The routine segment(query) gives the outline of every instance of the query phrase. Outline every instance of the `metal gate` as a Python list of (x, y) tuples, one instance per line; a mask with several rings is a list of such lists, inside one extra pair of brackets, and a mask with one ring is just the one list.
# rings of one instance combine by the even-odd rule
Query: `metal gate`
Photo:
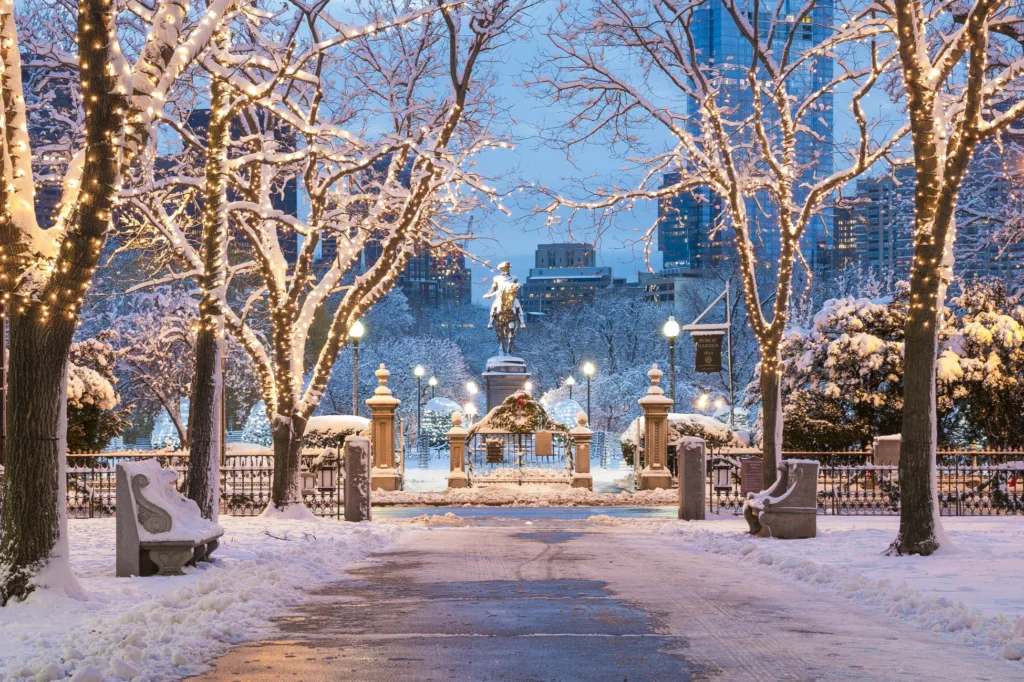
[(490, 483), (570, 483), (573, 475), (572, 448), (568, 435), (560, 432), (542, 432), (538, 433), (477, 433), (469, 439), (467, 455), (470, 485)]

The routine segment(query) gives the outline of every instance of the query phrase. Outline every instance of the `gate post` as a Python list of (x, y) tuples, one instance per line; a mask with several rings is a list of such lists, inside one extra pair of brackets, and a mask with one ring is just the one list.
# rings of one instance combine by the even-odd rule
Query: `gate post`
[(372, 521), (371, 495), (369, 482), (372, 458), (371, 453), (372, 447), (368, 438), (350, 435), (345, 438), (344, 447), (345, 480), (344, 515), (345, 520), (351, 522)]
[(575, 467), (573, 472), (572, 487), (593, 490), (593, 481), (591, 471), (591, 443), (593, 432), (587, 427), (588, 420), (587, 415), (581, 411), (576, 414), (577, 426), (570, 430), (569, 434), (575, 444), (576, 449), (574, 463)]
[(468, 437), (468, 429), (462, 428), (463, 418), (461, 412), (455, 411), (452, 416), (453, 428), (447, 432), (450, 457), (450, 473), (448, 477), (448, 488), (467, 488), (469, 482), (465, 464), (466, 448)]
[(379, 383), (374, 392), (374, 396), (365, 401), (371, 411), (371, 424), (373, 467), (371, 478), (371, 488), (389, 491), (400, 490), (403, 477), (396, 467), (395, 454), (395, 413), (401, 401), (393, 397), (392, 393), (387, 384), (390, 373), (382, 362), (375, 374)]
[(645, 443), (644, 448), (645, 463), (640, 475), (639, 490), (648, 490), (660, 488), (669, 489), (671, 485), (671, 474), (667, 467), (668, 427), (668, 414), (673, 404), (673, 400), (667, 397), (660, 383), (663, 373), (654, 362), (648, 373), (651, 383), (646, 395), (638, 401), (643, 410), (645, 423), (644, 436)]

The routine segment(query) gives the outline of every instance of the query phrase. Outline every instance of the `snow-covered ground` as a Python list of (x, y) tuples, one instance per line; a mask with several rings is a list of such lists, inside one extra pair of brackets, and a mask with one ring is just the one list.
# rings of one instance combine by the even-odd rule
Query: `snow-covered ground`
[(741, 517), (721, 516), (701, 522), (638, 520), (593, 516), (590, 523), (630, 527), (664, 534), (674, 541), (752, 565), (766, 579), (771, 573), (836, 593), (923, 628), (946, 634), (965, 644), (980, 647), (1013, 661), (1024, 657), (1024, 592), (1021, 588), (1021, 568), (1024, 564), (1024, 518), (1010, 517), (944, 518), (943, 523), (955, 547), (953, 551), (944, 550), (930, 557), (892, 557), (882, 554), (898, 531), (898, 517), (818, 517), (818, 537), (807, 540), (786, 540), (751, 538)]
[(308, 521), (266, 520), (258, 518), (220, 517), (225, 530), (215, 562), (186, 569), (186, 576), (158, 578), (115, 578), (115, 519), (70, 520), (72, 566), (88, 595), (86, 602), (57, 596), (47, 591), (36, 592), (26, 602), (0, 609), (0, 680), (49, 681), (70, 678), (76, 682), (139, 679), (146, 680), (179, 679), (203, 670), (204, 663), (224, 653), (233, 644), (268, 632), (268, 619), (302, 597), (302, 590), (340, 577), (348, 565), (390, 544), (410, 528), (389, 524), (350, 524), (328, 520)]

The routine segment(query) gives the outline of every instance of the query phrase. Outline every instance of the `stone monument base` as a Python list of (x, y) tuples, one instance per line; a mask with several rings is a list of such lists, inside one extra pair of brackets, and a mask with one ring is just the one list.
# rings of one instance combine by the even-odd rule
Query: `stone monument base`
[(518, 391), (523, 390), (526, 382), (530, 379), (531, 375), (528, 371), (524, 359), (512, 356), (496, 356), (488, 359), (483, 377), (485, 385), (486, 407), (487, 412), (499, 405), (508, 397)]

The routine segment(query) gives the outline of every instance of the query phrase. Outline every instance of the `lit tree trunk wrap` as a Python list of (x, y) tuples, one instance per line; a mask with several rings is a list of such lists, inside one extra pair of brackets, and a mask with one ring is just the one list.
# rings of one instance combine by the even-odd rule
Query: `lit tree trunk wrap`
[[(219, 472), (221, 436), (221, 407), (223, 380), (224, 325), (219, 302), (223, 297), (226, 277), (228, 143), (230, 139), (231, 114), (228, 104), (228, 89), (221, 79), (214, 77), (211, 84), (211, 110), (207, 144), (203, 213), (203, 257), (204, 273), (202, 279), (203, 298), (200, 302), (200, 324), (196, 347), (196, 361), (190, 408), (192, 423), (189, 464), (188, 497), (197, 503), (204, 517), (213, 519), (217, 516), (219, 504)], [(216, 40), (221, 43), (228, 39), (223, 33)]]

